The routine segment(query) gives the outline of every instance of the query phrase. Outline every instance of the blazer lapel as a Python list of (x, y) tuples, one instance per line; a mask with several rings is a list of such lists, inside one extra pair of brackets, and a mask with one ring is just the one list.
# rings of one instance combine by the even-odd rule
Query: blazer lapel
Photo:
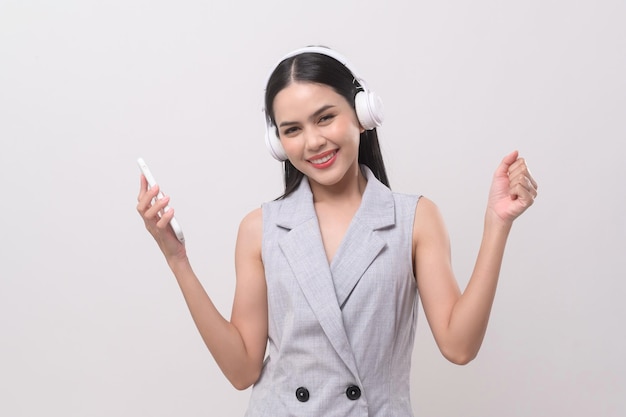
[(285, 256), (305, 297), (329, 341), (337, 353), (356, 378), (359, 378), (354, 355), (345, 331), (344, 325), (336, 294), (330, 269), (323, 246), (318, 222), (315, 214), (312, 195), (305, 176), (297, 191), (285, 200), (281, 207), (279, 227), (290, 229), (288, 233), (279, 240), (279, 245)]
[(361, 204), (331, 264), (331, 272), (334, 282), (337, 297), (340, 308), (344, 306), (356, 286), (367, 269), (386, 245), (385, 241), (374, 231), (391, 226), (395, 223), (394, 199), (390, 190), (376, 179), (367, 167), (361, 166), (368, 180)]

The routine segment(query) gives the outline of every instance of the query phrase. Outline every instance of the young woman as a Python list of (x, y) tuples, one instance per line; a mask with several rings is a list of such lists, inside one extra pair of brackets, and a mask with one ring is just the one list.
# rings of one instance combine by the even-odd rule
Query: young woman
[(154, 201), (159, 186), (149, 188), (142, 176), (137, 208), (164, 255), (179, 284), (201, 336), (226, 377), (239, 390), (254, 385), (247, 416), (349, 416), (412, 417), (409, 386), (410, 368), (419, 293), (432, 333), (443, 355), (454, 364), (467, 364), (479, 351), (487, 326), (508, 234), (514, 220), (533, 203), (538, 187), (517, 151), (507, 155), (496, 169), (487, 204), (482, 242), (469, 284), (462, 294), (452, 273), (449, 242), (444, 223), (435, 204), (424, 197), (394, 193), (389, 187), (375, 129), (382, 121), (380, 102), (341, 55), (327, 48), (309, 47), (289, 53), (272, 72), (265, 91), (268, 148), (274, 157), (285, 161), (285, 194), (248, 214), (241, 222), (236, 245), (236, 287), (231, 318), (227, 320), (217, 311), (192, 269), (184, 248), (167, 225), (175, 211), (162, 212), (170, 198)]

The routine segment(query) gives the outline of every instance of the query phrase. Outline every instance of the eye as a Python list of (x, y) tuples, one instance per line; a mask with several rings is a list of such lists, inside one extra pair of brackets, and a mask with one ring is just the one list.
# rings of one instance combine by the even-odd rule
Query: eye
[(319, 118), (318, 123), (323, 125), (326, 124), (330, 123), (334, 118), (335, 116), (335, 114), (326, 114), (324, 115)]
[(295, 126), (291, 126), (293, 127), (288, 127), (288, 128), (282, 131), (282, 135), (285, 136), (293, 136), (299, 129), (299, 127)]

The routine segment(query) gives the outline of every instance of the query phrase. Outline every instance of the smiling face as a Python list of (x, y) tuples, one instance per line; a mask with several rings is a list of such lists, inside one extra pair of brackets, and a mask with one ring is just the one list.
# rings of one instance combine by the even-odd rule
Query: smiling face
[(274, 97), (273, 110), (280, 140), (290, 161), (295, 167), (309, 178), (311, 185), (334, 186), (358, 178), (360, 171), (358, 161), (360, 134), (363, 130), (359, 124), (354, 110), (344, 97), (340, 95), (327, 85), (308, 82), (292, 82)]

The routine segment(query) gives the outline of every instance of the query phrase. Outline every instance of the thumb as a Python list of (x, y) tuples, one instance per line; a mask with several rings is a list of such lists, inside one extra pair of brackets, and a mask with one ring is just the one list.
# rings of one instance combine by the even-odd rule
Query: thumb
[(509, 167), (515, 162), (518, 158), (519, 153), (518, 150), (514, 150), (503, 158), (496, 172), (497, 175), (507, 175)]

